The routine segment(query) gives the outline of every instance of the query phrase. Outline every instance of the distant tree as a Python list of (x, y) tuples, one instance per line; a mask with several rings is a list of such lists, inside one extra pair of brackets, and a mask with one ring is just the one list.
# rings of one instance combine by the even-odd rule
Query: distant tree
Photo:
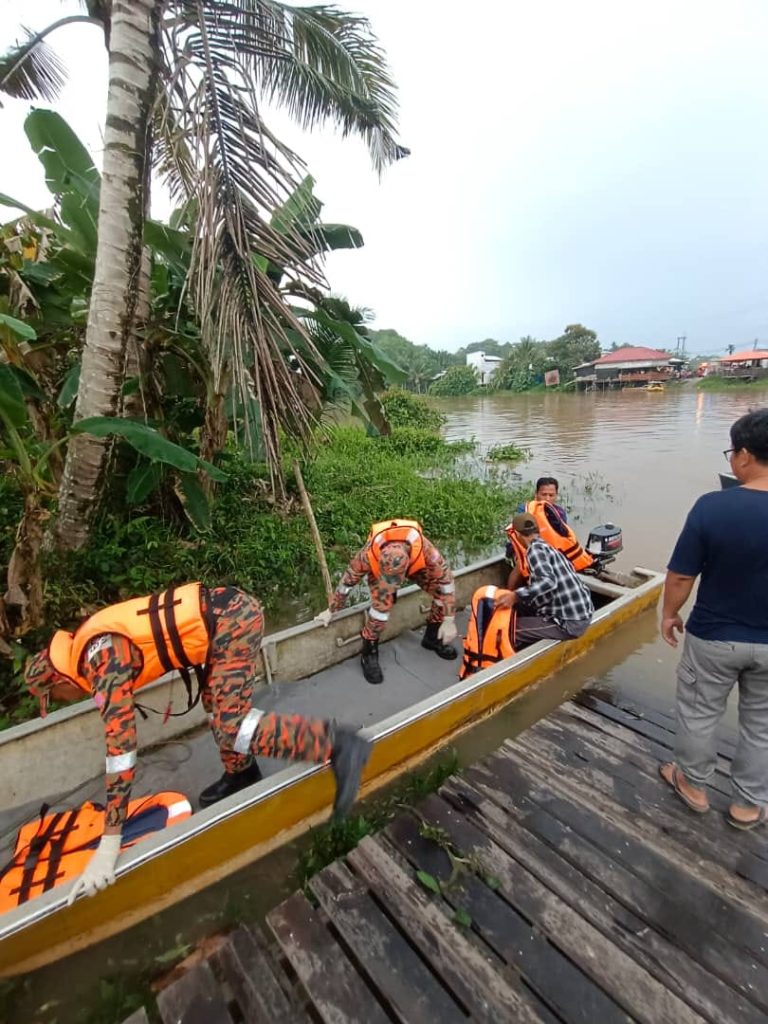
[(369, 331), (370, 338), (399, 366), (407, 373), (406, 388), (417, 393), (424, 393), (436, 375), (449, 366), (459, 362), (457, 354), (432, 349), (426, 345), (416, 345), (393, 329), (382, 329)]
[(552, 367), (560, 370), (561, 376), (572, 377), (574, 367), (600, 358), (601, 350), (596, 333), (580, 324), (567, 325), (563, 334), (546, 345), (546, 353), (552, 360)]
[(457, 396), (470, 394), (478, 387), (479, 383), (478, 377), (474, 367), (456, 365), (448, 368), (442, 377), (432, 383), (429, 390), (430, 394), (438, 396)]
[(491, 383), (492, 390), (505, 390), (524, 391), (540, 381), (543, 373), (549, 364), (546, 351), (546, 343), (538, 341), (530, 336), (524, 336), (516, 345), (510, 345), (508, 352), (494, 374)]

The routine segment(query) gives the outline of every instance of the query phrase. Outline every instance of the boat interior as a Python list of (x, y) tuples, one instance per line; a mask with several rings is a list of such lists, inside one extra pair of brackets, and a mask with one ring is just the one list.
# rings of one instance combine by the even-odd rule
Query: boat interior
[[(457, 612), (456, 623), (460, 635), (454, 643), (460, 656), (451, 662), (421, 647), (424, 613), (430, 599), (419, 591), (411, 597), (420, 596), (418, 615), (422, 622), (415, 628), (406, 628), (381, 642), (380, 659), (385, 683), (371, 686), (362, 675), (359, 658), (360, 644), (357, 631), (347, 638), (334, 637), (328, 629), (327, 643), (335, 646), (342, 660), (316, 672), (309, 672), (295, 679), (262, 679), (255, 689), (254, 705), (262, 710), (298, 713), (309, 717), (330, 718), (357, 728), (371, 727), (456, 685), (461, 658), (461, 638), (466, 631), (468, 606)], [(204, 722), (188, 731), (140, 750), (132, 796), (138, 797), (169, 789), (184, 794), (198, 811), (198, 793), (223, 772), (217, 749)], [(52, 810), (70, 809), (90, 800), (103, 801), (104, 787), (102, 771), (75, 778), (67, 777), (63, 788), (52, 789), (16, 805), (0, 809), (0, 864), (10, 854), (17, 830), (25, 822), (37, 817), (43, 803)], [(600, 581), (590, 580), (596, 609), (616, 601), (616, 595), (602, 592)], [(259, 759), (258, 764), (265, 778), (286, 769), (286, 762), (274, 759)], [(487, 565), (487, 582), (502, 582), (503, 575), (496, 561)], [(100, 740), (100, 723), (95, 715), (89, 725)], [(300, 634), (293, 642), (301, 645)], [(327, 632), (314, 625), (315, 631)]]

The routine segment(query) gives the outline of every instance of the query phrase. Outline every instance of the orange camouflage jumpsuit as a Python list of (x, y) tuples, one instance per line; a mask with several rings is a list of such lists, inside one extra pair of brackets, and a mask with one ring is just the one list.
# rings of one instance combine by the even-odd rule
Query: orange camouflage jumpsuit
[(368, 558), (369, 544), (365, 545), (351, 560), (329, 605), (332, 613), (344, 608), (349, 592), (366, 574), (371, 597), (371, 607), (361, 634), (364, 639), (377, 642), (383, 633), (398, 590), (405, 578), (416, 584), (433, 598), (427, 621), (431, 623), (441, 623), (445, 617), (455, 615), (455, 588), (453, 574), (437, 548), (424, 536), (423, 541), (423, 554), (426, 564), (424, 569), (410, 576), (407, 571), (410, 560), (410, 545), (400, 541), (390, 542), (382, 548), (380, 561), (381, 576), (374, 575)]
[[(260, 603), (253, 597), (233, 587), (221, 587), (207, 591), (215, 624), (209, 660), (209, 671), (201, 693), (203, 705), (208, 715), (226, 772), (238, 772), (248, 767), (255, 756), (308, 760), (319, 762), (327, 761), (332, 754), (328, 722), (301, 716), (259, 712), (252, 704), (255, 665), (263, 634), (264, 620)], [(141, 657), (137, 648), (121, 635), (107, 634), (93, 638), (86, 649), (81, 673), (91, 686), (93, 698), (99, 709), (106, 733), (107, 759), (119, 769), (107, 775), (106, 826), (117, 826), (124, 822), (135, 772), (134, 767), (121, 768), (121, 762), (134, 763), (137, 743), (133, 682), (141, 668)]]

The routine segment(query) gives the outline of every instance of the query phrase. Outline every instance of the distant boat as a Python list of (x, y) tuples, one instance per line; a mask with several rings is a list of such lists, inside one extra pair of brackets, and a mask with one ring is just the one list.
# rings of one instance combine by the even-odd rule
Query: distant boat
[(666, 389), (663, 383), (658, 381), (652, 381), (647, 384), (645, 390), (649, 392), (662, 392)]

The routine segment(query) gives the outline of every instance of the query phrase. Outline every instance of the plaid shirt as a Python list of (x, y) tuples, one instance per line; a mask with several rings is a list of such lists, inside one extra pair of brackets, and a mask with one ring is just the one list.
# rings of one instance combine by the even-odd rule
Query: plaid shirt
[(528, 547), (527, 558), (529, 569), (529, 584), (517, 589), (516, 593), (522, 601), (533, 606), (536, 612), (562, 625), (564, 621), (581, 621), (591, 619), (594, 609), (589, 588), (578, 576), (565, 556), (538, 536)]

